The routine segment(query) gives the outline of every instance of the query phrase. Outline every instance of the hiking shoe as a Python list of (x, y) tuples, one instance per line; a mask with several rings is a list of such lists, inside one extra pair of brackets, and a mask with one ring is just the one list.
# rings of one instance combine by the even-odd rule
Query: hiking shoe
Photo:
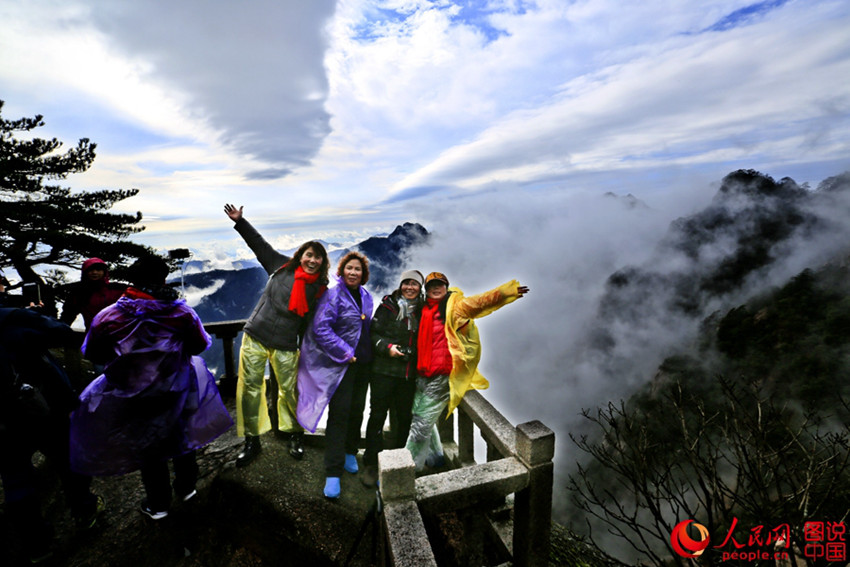
[(356, 457), (356, 455), (352, 454), (346, 454), (345, 459), (344, 470), (352, 474), (356, 474), (359, 469)]
[(192, 491), (184, 495), (180, 496), (180, 498), (183, 502), (187, 502), (194, 498), (197, 494), (197, 490), (193, 489)]
[(81, 530), (87, 530), (93, 528), (99, 517), (105, 509), (105, 503), (102, 497), (96, 494), (96, 496), (94, 508), (91, 513), (83, 515), (77, 518), (76, 521), (77, 528)]
[(54, 531), (52, 525), (44, 522), (36, 534), (25, 534), (23, 538), (23, 542), (30, 564), (38, 564), (46, 561), (52, 558), (54, 554), (52, 547), (53, 543)]
[(362, 484), (368, 488), (376, 488), (378, 484), (378, 475), (377, 468), (373, 466), (367, 465), (363, 468), (360, 476), (360, 480)]
[(291, 457), (297, 460), (301, 460), (304, 454), (303, 441), (303, 433), (297, 432), (290, 435), (288, 443), (288, 451)]
[(324, 496), (329, 499), (335, 499), (339, 498), (341, 490), (340, 485), (340, 477), (326, 477), (326, 483), (324, 489)]
[(147, 516), (153, 520), (159, 520), (164, 518), (168, 516), (168, 511), (154, 511), (149, 505), (147, 499), (146, 499), (141, 502), (140, 507), (140, 511)]
[(433, 453), (428, 456), (425, 462), (426, 465), (432, 468), (440, 468), (444, 466), (446, 462), (444, 454), (439, 454)]
[(48, 548), (37, 550), (30, 550), (28, 554), (29, 560), (31, 564), (38, 564), (48, 560), (53, 557), (53, 551)]
[(259, 437), (257, 436), (247, 435), (245, 439), (245, 443), (242, 451), (238, 455), (236, 461), (236, 466), (240, 468), (246, 466), (256, 458), (261, 453), (262, 449)]

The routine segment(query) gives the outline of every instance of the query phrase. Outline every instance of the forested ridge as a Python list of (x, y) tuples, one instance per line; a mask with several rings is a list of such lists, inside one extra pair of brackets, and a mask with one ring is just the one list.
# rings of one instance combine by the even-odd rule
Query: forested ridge
[[(850, 258), (843, 257), (817, 269), (806, 269), (783, 285), (767, 290), (743, 304), (705, 318), (698, 341), (664, 360), (653, 380), (628, 400), (585, 413), (596, 425), (596, 434), (574, 438), (579, 447), (593, 457), (570, 478), (576, 508), (594, 519), (596, 543), (605, 550), (627, 549), (643, 562), (669, 564), (687, 561), (670, 550), (670, 532), (679, 520), (693, 519), (722, 537), (736, 524), (737, 541), (747, 542), (747, 530), (760, 525), (766, 530), (788, 524), (792, 541), (801, 545), (803, 524), (809, 520), (847, 522), (850, 503), (850, 457), (848, 453), (850, 334)], [(702, 559), (714, 563), (722, 561), (719, 550)]]

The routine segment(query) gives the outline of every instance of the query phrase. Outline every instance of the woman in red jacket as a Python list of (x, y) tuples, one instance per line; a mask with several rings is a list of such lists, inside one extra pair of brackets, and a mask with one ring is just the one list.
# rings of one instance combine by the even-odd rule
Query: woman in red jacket
[(64, 302), (60, 320), (70, 326), (78, 315), (82, 314), (86, 331), (90, 328), (93, 319), (102, 309), (117, 302), (127, 288), (124, 284), (110, 283), (108, 265), (99, 258), (91, 258), (83, 262), (80, 281), (71, 285), (69, 297)]
[(422, 470), (425, 465), (440, 466), (445, 461), (436, 423), (445, 409), (450, 413), (457, 407), (465, 393), (471, 389), (486, 389), (490, 383), (476, 370), (481, 354), (481, 343), (474, 320), (487, 315), (525, 295), (529, 290), (514, 279), (490, 291), (467, 297), (457, 288), (448, 288), (449, 283), (446, 276), (438, 272), (432, 272), (425, 279), (426, 302), (421, 312), (417, 342), (417, 389), (414, 397), (412, 421), (406, 447), (412, 454), (417, 470)]

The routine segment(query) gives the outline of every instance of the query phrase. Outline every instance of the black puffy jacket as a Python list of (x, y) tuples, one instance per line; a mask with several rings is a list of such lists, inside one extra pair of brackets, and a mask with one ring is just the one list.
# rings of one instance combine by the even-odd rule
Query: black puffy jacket
[[(420, 312), (422, 304), (420, 299), (410, 317), (398, 320), (400, 290), (395, 290), (392, 294), (385, 296), (375, 311), (371, 326), (371, 336), (374, 349), (373, 372), (391, 376), (413, 379), (416, 375), (416, 360), (415, 351), (417, 339)], [(392, 344), (409, 347), (412, 354), (406, 358), (390, 357), (388, 348)]]

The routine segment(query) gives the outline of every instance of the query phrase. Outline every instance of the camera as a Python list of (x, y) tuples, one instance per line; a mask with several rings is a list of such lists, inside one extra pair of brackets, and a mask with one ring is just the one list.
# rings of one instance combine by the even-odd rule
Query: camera
[(403, 358), (407, 360), (414, 354), (414, 346), (406, 346), (396, 345), (396, 349), (401, 353)]
[(35, 305), (39, 305), (42, 301), (40, 284), (36, 283), (24, 283), (22, 286), (22, 293), (25, 304), (35, 303)]

